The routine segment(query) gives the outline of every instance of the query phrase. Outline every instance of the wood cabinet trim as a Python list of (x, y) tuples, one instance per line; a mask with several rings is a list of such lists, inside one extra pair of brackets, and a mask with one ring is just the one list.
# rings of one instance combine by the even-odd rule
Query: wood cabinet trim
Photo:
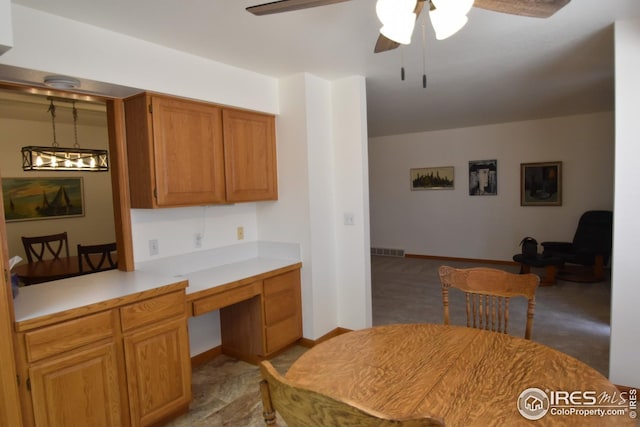
[(192, 302), (196, 300), (228, 291), (240, 286), (246, 285), (256, 281), (264, 280), (270, 277), (277, 276), (287, 272), (301, 269), (302, 263), (299, 262), (294, 264), (256, 275), (247, 277), (240, 280), (235, 281), (223, 284), (197, 292), (187, 294), (187, 301)]
[(262, 281), (258, 280), (248, 284), (234, 287), (223, 292), (218, 293), (205, 297), (193, 301), (192, 314), (196, 316), (228, 306), (251, 298), (261, 294), (263, 290), (262, 285)]
[(188, 284), (187, 280), (182, 280), (175, 283), (168, 285), (135, 293), (89, 305), (75, 308), (15, 323), (15, 328), (16, 332), (24, 332), (41, 327), (84, 316), (97, 312), (104, 311), (158, 296), (186, 288)]
[(29, 362), (33, 362), (62, 353), (105, 339), (112, 337), (114, 334), (113, 323), (113, 311), (107, 311), (90, 315), (38, 329), (25, 333), (25, 340), (27, 359)]
[(184, 316), (186, 313), (186, 305), (183, 291), (178, 291), (124, 306), (120, 308), (120, 312), (122, 331), (124, 332), (154, 323), (159, 320), (179, 316)]

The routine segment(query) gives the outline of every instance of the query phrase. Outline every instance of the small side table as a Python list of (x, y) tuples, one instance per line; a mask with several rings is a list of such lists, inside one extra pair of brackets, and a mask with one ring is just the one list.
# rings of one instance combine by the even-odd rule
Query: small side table
[(549, 286), (555, 284), (558, 267), (563, 264), (562, 258), (556, 257), (545, 257), (539, 254), (535, 257), (526, 257), (522, 254), (517, 254), (513, 256), (513, 261), (520, 263), (521, 268), (520, 270), (520, 274), (525, 274), (530, 273), (531, 267), (545, 268), (545, 277), (540, 280), (541, 286)]

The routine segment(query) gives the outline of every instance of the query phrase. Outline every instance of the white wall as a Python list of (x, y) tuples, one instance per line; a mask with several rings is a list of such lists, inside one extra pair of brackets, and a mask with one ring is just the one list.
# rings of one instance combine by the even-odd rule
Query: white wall
[(0, 0), (0, 55), (1, 55), (8, 50), (13, 46), (13, 36), (11, 14), (11, 0)]
[[(613, 186), (614, 116), (612, 112), (549, 119), (373, 138), (369, 142), (369, 157), (371, 212), (371, 247), (403, 249), (410, 254), (496, 260), (509, 260), (521, 249), (517, 246), (523, 237), (532, 236), (539, 241), (552, 240), (571, 241), (580, 215), (588, 209), (613, 209)], [(562, 161), (563, 206), (520, 206), (520, 163)], [(454, 190), (432, 190), (410, 191), (409, 169), (434, 166), (455, 166)], [(469, 196), (468, 161), (496, 159), (498, 179), (497, 196)]]
[(640, 368), (638, 353), (640, 349), (640, 335), (637, 328), (640, 303), (640, 290), (639, 286), (640, 268), (637, 257), (640, 234), (640, 223), (638, 216), (640, 189), (637, 184), (638, 159), (640, 155), (638, 140), (640, 133), (640, 122), (637, 115), (640, 110), (640, 79), (637, 71), (640, 67), (640, 20), (615, 23), (616, 112), (615, 189), (614, 229), (614, 261), (612, 273), (611, 345), (610, 350), (610, 378), (614, 383), (640, 388)]
[[(44, 172), (23, 172), (22, 167), (21, 147), (28, 145), (50, 145), (52, 138), (51, 122), (12, 119), (0, 117), (0, 172), (3, 178), (19, 178), (52, 177), (62, 178), (73, 177), (81, 177), (83, 181), (84, 213), (83, 217), (61, 218), (10, 222), (6, 224), (9, 257), (18, 255), (27, 261), (21, 238), (23, 236), (34, 236), (68, 232), (69, 248), (70, 255), (76, 255), (76, 244), (96, 244), (115, 241), (115, 235), (110, 173), (73, 172), (72, 176), (68, 173)], [(108, 138), (106, 126), (88, 126), (78, 124), (78, 137), (82, 148), (108, 148)], [(73, 125), (58, 122), (56, 126), (58, 142), (63, 146), (71, 146), (73, 141)], [(6, 212), (8, 209), (9, 200), (4, 200)], [(82, 111), (78, 119), (82, 121)], [(47, 114), (45, 105), (42, 110)]]
[[(366, 98), (364, 77), (350, 77), (334, 82), (332, 90), (332, 112), (334, 148), (334, 159), (328, 166), (335, 166), (336, 198), (337, 232), (335, 246), (338, 284), (339, 324), (350, 329), (361, 329), (372, 325), (371, 279), (369, 230), (368, 163), (368, 144), (366, 123)], [(354, 219), (351, 224), (347, 218)]]
[[(245, 226), (245, 241), (266, 240), (300, 242), (303, 261), (303, 308), (305, 337), (316, 338), (338, 326), (357, 327), (370, 323), (370, 308), (367, 235), (368, 231), (366, 189), (366, 159), (356, 159), (348, 171), (337, 171), (336, 164), (351, 164), (354, 159), (342, 159), (343, 152), (335, 153), (336, 140), (351, 152), (366, 156), (366, 124), (363, 77), (340, 80), (337, 92), (333, 83), (308, 75), (293, 76), (280, 82), (276, 79), (191, 55), (14, 4), (13, 17), (15, 47), (0, 58), (0, 64), (61, 74), (186, 97), (276, 114), (280, 197), (278, 201), (221, 206), (131, 211), (135, 261), (140, 262), (154, 258), (149, 255), (148, 240), (157, 238), (161, 252), (155, 259), (194, 251), (193, 234), (204, 230), (203, 250), (235, 243), (235, 230), (238, 225)], [(219, 344), (217, 313), (192, 319), (190, 323), (192, 354)], [(358, 223), (347, 233), (337, 229), (336, 221), (341, 220), (345, 209), (352, 210)], [(338, 271), (336, 260), (338, 236), (350, 250), (341, 254), (357, 260), (351, 265), (344, 259)], [(351, 301), (341, 305), (338, 300), (338, 283), (351, 300), (356, 301), (354, 310)], [(340, 122), (334, 125), (336, 107), (340, 112)], [(344, 201), (355, 194), (354, 203)], [(342, 187), (338, 196), (336, 186)]]
[[(301, 245), (303, 286), (303, 328), (305, 337), (316, 339), (338, 326), (355, 329), (371, 325), (370, 277), (368, 235), (368, 205), (366, 195), (367, 176), (366, 149), (366, 127), (364, 81), (361, 77), (346, 78), (335, 82), (328, 82), (306, 73), (281, 80), (281, 111), (278, 132), (279, 201), (275, 204), (258, 206), (259, 237), (264, 240), (299, 241)], [(352, 213), (357, 222), (352, 226), (343, 225), (344, 212)]]

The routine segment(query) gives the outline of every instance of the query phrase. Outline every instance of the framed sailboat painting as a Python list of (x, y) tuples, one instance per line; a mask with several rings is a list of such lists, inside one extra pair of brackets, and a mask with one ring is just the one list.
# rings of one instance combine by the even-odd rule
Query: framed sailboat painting
[(71, 178), (53, 178), (44, 177), (40, 178), (2, 178), (2, 191), (4, 204), (5, 218), (7, 222), (17, 221), (36, 220), (84, 216), (83, 177)]

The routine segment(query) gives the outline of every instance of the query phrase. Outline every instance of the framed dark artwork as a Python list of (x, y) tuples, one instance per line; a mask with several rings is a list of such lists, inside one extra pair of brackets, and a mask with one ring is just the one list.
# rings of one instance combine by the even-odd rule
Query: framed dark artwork
[(469, 195), (497, 195), (497, 160), (481, 160), (479, 161), (469, 161)]
[(84, 216), (83, 180), (81, 176), (76, 178), (3, 178), (2, 183), (5, 217), (6, 222), (49, 219)]
[(558, 161), (556, 162), (526, 163), (521, 164), (521, 206), (560, 206), (562, 203), (562, 162)]
[(449, 189), (454, 189), (454, 166), (447, 166), (445, 167), (410, 168), (410, 174), (411, 190)]

